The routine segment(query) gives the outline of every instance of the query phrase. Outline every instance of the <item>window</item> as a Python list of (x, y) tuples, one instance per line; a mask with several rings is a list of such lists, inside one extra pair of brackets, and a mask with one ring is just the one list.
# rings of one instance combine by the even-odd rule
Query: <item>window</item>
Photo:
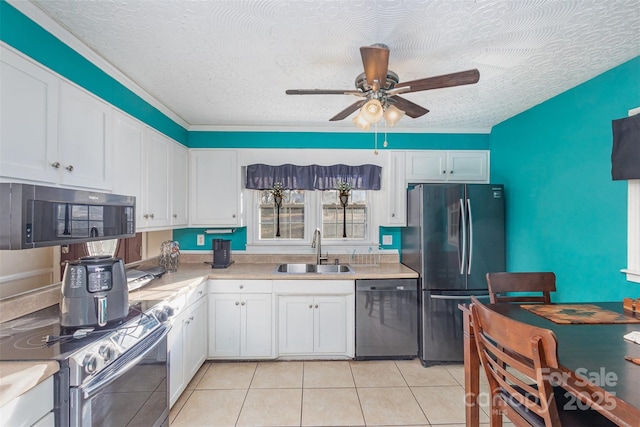
[[(256, 232), (252, 240), (248, 235), (248, 244), (287, 245), (309, 245), (315, 228), (321, 228), (323, 243), (328, 244), (342, 244), (346, 241), (351, 242), (366, 243), (378, 236), (371, 236), (370, 230), (375, 227), (369, 213), (369, 208), (371, 192), (363, 190), (352, 190), (346, 208), (342, 207), (336, 190), (315, 191), (295, 190), (285, 190), (283, 200), (280, 208), (279, 223), (280, 235), (276, 236), (278, 228), (277, 208), (270, 190), (251, 191), (254, 195), (255, 205), (248, 210), (252, 212), (249, 221), (255, 224)], [(347, 238), (342, 237), (345, 230)], [(346, 221), (342, 221), (346, 213)]]
[(366, 236), (367, 214), (366, 203), (366, 191), (360, 190), (351, 190), (347, 206), (343, 208), (336, 190), (322, 191), (322, 230), (324, 239), (364, 239)]
[(304, 239), (305, 211), (305, 190), (284, 190), (284, 194), (278, 217), (278, 208), (276, 207), (272, 193), (268, 190), (262, 190), (260, 193), (260, 201), (258, 205), (259, 212), (258, 216), (259, 240), (276, 239), (296, 239), (300, 240)]

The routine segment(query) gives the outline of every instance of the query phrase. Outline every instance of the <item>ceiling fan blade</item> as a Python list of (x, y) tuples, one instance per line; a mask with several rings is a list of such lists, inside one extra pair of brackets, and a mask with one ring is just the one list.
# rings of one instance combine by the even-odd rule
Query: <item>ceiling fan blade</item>
[(298, 90), (286, 90), (286, 95), (324, 95), (329, 94), (350, 95), (363, 96), (362, 92), (355, 90), (334, 90), (312, 89), (300, 89)]
[(340, 112), (330, 119), (330, 121), (337, 121), (342, 120), (344, 119), (357, 110), (366, 102), (366, 100), (362, 100), (354, 103), (349, 106), (345, 109)]
[(404, 98), (398, 96), (394, 96), (389, 99), (394, 101), (394, 105), (399, 109), (404, 111), (406, 115), (412, 118), (416, 118), (424, 115), (429, 112), (429, 110)]
[(373, 87), (376, 79), (378, 82), (378, 89), (380, 86), (384, 87), (386, 83), (387, 79), (389, 56), (389, 49), (385, 45), (377, 44), (378, 45), (366, 46), (360, 48), (366, 79), (368, 84)]
[(443, 75), (426, 78), (410, 81), (398, 83), (394, 88), (410, 87), (410, 89), (402, 93), (407, 93), (419, 91), (449, 87), (464, 85), (477, 83), (480, 77), (479, 72), (477, 69), (470, 70)]

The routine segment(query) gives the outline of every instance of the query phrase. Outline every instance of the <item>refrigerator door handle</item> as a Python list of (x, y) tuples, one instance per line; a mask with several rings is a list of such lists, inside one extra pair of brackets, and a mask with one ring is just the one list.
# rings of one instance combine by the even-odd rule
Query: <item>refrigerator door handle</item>
[(472, 211), (471, 206), (470, 199), (467, 199), (467, 208), (469, 224), (469, 247), (467, 269), (467, 274), (469, 275), (471, 274), (473, 254), (473, 226)]
[(483, 295), (485, 294), (479, 294), (481, 295), (465, 295), (461, 296), (451, 295), (430, 295), (431, 300), (432, 299), (447, 300), (471, 300), (471, 297), (473, 296), (479, 299), (486, 299), (491, 298), (489, 294)]
[(462, 249), (458, 248), (460, 272), (461, 276), (464, 274), (466, 253), (467, 235), (466, 228), (466, 216), (464, 206), (464, 199), (459, 199), (460, 206), (459, 213), (460, 218), (462, 223)]

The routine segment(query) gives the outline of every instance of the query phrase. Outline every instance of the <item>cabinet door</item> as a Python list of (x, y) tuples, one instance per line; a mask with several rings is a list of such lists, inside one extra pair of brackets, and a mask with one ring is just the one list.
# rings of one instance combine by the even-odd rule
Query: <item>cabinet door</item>
[(314, 351), (317, 353), (347, 353), (347, 314), (346, 297), (342, 296), (316, 296), (314, 299)]
[(33, 64), (4, 46), (0, 46), (0, 85), (2, 92), (0, 99), (0, 173), (2, 177), (33, 180), (49, 183), (57, 183), (58, 171), (55, 166), (59, 160), (57, 154), (58, 86), (58, 78), (46, 70)]
[(185, 352), (187, 356), (185, 360), (185, 373), (186, 377), (185, 382), (189, 382), (195, 375), (207, 357), (207, 298), (203, 297), (190, 307), (188, 317), (186, 321), (187, 327), (187, 331), (185, 343), (186, 345)]
[(65, 185), (88, 187), (108, 190), (111, 189), (111, 171), (112, 153), (111, 134), (112, 124), (111, 115), (112, 111), (111, 107), (83, 90), (63, 81), (60, 85), (60, 96), (58, 142), (58, 152), (61, 171), (60, 182)]
[(241, 348), (241, 355), (244, 357), (268, 357), (272, 355), (272, 295), (270, 294), (248, 294), (242, 295), (241, 302), (242, 311), (241, 326), (242, 339)]
[(144, 181), (143, 176), (145, 126), (139, 122), (131, 118), (120, 112), (114, 112), (113, 123), (114, 121), (114, 164), (113, 185), (112, 189), (114, 193), (132, 196), (136, 197), (136, 227), (141, 228), (144, 224), (143, 218), (144, 204), (143, 196), (144, 192)]
[(389, 167), (386, 173), (386, 178), (385, 183), (386, 187), (385, 192), (386, 202), (386, 225), (395, 226), (406, 226), (406, 202), (405, 163), (405, 152), (389, 152)]
[(475, 181), (482, 182), (489, 182), (488, 169), (488, 151), (451, 151), (447, 153), (448, 177), (448, 181), (467, 182)]
[(208, 335), (208, 356), (213, 358), (226, 357), (236, 357), (240, 355), (240, 294), (209, 294), (208, 323), (209, 330)]
[(172, 321), (172, 327), (169, 333), (168, 338), (169, 366), (170, 403), (172, 407), (180, 396), (186, 385), (184, 368), (185, 362), (184, 356), (185, 338), (185, 333), (184, 322), (187, 314), (186, 310)]
[(186, 226), (188, 222), (188, 151), (183, 145), (176, 143), (172, 143), (172, 165), (171, 170), (172, 176), (171, 185), (172, 183), (171, 200), (171, 224), (174, 226)]
[(447, 160), (446, 151), (410, 151), (406, 152), (406, 177), (407, 183), (426, 181), (443, 181), (447, 178), (446, 162)]
[(279, 333), (278, 337), (280, 354), (289, 354), (312, 353), (314, 350), (314, 320), (313, 297), (307, 296), (281, 296), (278, 301), (279, 315)]
[(190, 165), (190, 198), (191, 206), (189, 212), (191, 226), (241, 226), (240, 209), (240, 175), (237, 158), (237, 152), (233, 150), (192, 150)]
[(170, 188), (169, 183), (170, 157), (172, 141), (157, 132), (147, 129), (145, 148), (145, 193), (144, 200), (146, 205), (143, 214), (144, 225), (149, 228), (170, 226), (170, 214), (169, 216), (170, 204), (169, 194)]

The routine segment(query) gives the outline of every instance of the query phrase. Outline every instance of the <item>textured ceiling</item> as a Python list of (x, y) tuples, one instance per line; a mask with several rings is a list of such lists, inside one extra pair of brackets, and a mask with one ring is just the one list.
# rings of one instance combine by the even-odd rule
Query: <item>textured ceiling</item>
[(517, 0), (503, 1), (437, 0), (279, 1), (249, 0), (245, 1), (117, 0), (74, 1), (68, 0), (32, 0), (35, 4), (190, 125), (341, 130), (355, 128), (350, 118), (335, 123), (327, 120), (358, 99), (351, 95), (286, 96), (285, 89), (354, 89), (354, 80), (363, 70), (359, 47), (382, 42), (390, 47), (389, 67), (405, 81), (475, 68), (481, 72), (478, 84), (406, 94), (405, 98), (429, 109), (430, 113), (417, 119), (403, 118), (393, 130), (411, 132), (488, 130), (494, 125), (640, 54), (640, 5), (638, 0)]

